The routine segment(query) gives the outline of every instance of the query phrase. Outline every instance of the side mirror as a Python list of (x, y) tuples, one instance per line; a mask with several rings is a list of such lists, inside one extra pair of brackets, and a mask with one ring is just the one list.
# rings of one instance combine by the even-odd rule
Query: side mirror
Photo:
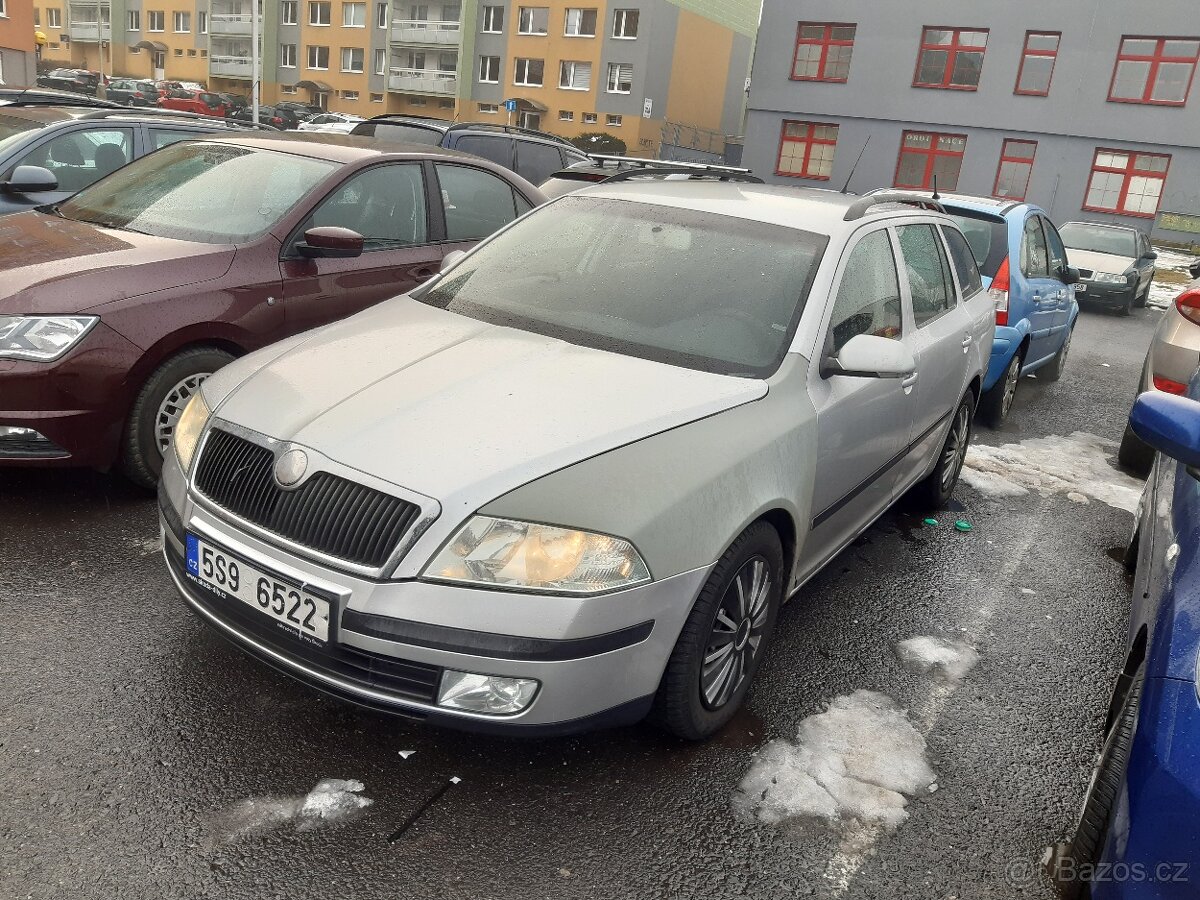
[(1135, 434), (1155, 449), (1193, 469), (1200, 469), (1200, 402), (1181, 396), (1155, 391), (1150, 391), (1139, 395), (1130, 414), (1129, 422)]
[(55, 191), (59, 188), (56, 176), (50, 171), (42, 167), (29, 165), (16, 166), (9, 180), (3, 186), (6, 191), (12, 193), (37, 193)]
[(1158, 259), (1158, 253), (1152, 250), (1145, 253), (1144, 256), (1145, 259), (1153, 261)]
[(863, 334), (851, 338), (835, 356), (826, 357), (821, 368), (822, 378), (835, 375), (876, 378), (905, 378), (916, 372), (916, 362), (911, 350), (900, 341), (872, 335)]
[(1198, 259), (1189, 266), (1189, 272), (1193, 278), (1200, 278), (1200, 259)]
[(465, 252), (460, 250), (456, 250), (448, 253), (443, 259), (440, 268), (440, 273), (445, 273), (454, 266), (462, 259), (466, 256)]
[(296, 252), (307, 258), (356, 258), (362, 254), (364, 246), (364, 236), (350, 229), (334, 226), (319, 226), (307, 230), (304, 234), (304, 240), (295, 245)]
[(1067, 285), (1072, 285), (1076, 284), (1082, 279), (1078, 268), (1070, 265), (1064, 265), (1058, 269), (1058, 279)]

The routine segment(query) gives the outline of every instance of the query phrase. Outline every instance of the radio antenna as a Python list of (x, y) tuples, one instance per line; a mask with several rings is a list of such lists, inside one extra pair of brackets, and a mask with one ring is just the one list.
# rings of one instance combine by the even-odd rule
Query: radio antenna
[(872, 135), (869, 135), (861, 150), (851, 170), (841, 191), (844, 194), (848, 192), (848, 188), (852, 178), (855, 173), (868, 145)]

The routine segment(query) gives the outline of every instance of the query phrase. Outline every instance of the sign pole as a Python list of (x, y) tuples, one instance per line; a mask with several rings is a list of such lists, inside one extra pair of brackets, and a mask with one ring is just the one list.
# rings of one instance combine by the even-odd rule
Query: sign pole
[(256, 126), (260, 121), (260, 49), (259, 45), (260, 35), (259, 0), (251, 0), (252, 32), (252, 121)]

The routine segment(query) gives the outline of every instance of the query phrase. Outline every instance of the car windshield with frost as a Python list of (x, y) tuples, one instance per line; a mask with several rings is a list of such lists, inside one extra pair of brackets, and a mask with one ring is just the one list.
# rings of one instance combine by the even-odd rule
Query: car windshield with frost
[(719, 374), (762, 378), (774, 373), (786, 354), (828, 240), (822, 235), (783, 226), (705, 212), (601, 197), (573, 196), (543, 207), (482, 245), (418, 297), (423, 303), (488, 322), (553, 337), (575, 344)]
[(1137, 251), (1136, 233), (1131, 230), (1075, 223), (1067, 223), (1060, 230), (1060, 236), (1068, 249), (1073, 249), (1125, 257), (1136, 257), (1140, 255)]
[(185, 142), (172, 145), (125, 166), (52, 210), (61, 217), (105, 227), (162, 237), (212, 244), (229, 244), (252, 240), (264, 234), (339, 167), (337, 163), (281, 152), (202, 142)]

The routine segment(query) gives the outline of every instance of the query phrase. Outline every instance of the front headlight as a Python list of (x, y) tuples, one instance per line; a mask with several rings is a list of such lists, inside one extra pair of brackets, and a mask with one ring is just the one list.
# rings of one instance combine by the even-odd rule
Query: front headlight
[(422, 574), (425, 579), (521, 590), (590, 594), (630, 587), (651, 580), (648, 568), (632, 544), (622, 539), (606, 535), (554, 526), (475, 515), (436, 556)]
[(99, 320), (97, 316), (0, 316), (0, 358), (7, 358), (49, 362), (58, 359), (74, 346), (79, 343)]
[(210, 415), (210, 411), (201, 392), (197, 391), (188, 402), (176, 425), (172, 438), (176, 456), (185, 475), (189, 470), (201, 435)]
[(1094, 281), (1101, 283), (1124, 284), (1128, 283), (1128, 278), (1124, 275), (1096, 272), (1094, 276)]

